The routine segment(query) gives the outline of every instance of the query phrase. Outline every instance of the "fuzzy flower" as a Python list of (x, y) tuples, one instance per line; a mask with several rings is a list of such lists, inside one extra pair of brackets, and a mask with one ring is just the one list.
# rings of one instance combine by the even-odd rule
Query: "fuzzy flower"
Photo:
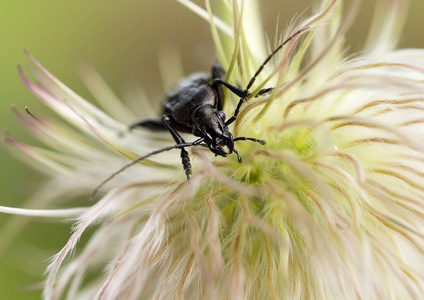
[[(48, 72), (41, 64), (28, 54), (33, 65), (32, 80), (19, 69), (22, 80), (31, 91), (64, 120), (52, 123), (39, 118), (29, 109), (26, 116), (16, 113), (30, 132), (45, 144), (46, 149), (20, 143), (7, 135), (6, 142), (22, 151), (12, 150), (51, 178), (33, 198), (32, 209), (0, 208), (5, 213), (75, 218), (74, 232), (62, 249), (51, 259), (44, 287), (44, 299), (412, 299), (424, 299), (424, 50), (412, 49), (394, 50), (406, 15), (407, 2), (401, 0), (383, 1), (370, 32), (368, 46), (359, 55), (348, 57), (344, 45), (346, 32), (355, 19), (360, 1), (350, 1), (345, 8), (341, 0), (321, 1), (316, 14), (308, 18), (293, 21), (284, 34), (268, 47), (261, 31), (257, 1), (224, 1), (212, 11), (208, 0), (204, 10), (188, 0), (178, 0), (210, 23), (219, 61), (227, 73), (226, 81), (244, 88), (264, 60), (283, 40), (298, 32), (265, 66), (250, 90), (252, 94), (242, 106), (238, 119), (229, 127), (234, 137), (247, 136), (265, 140), (267, 145), (237, 140), (236, 147), (244, 161), (240, 165), (235, 154), (218, 158), (206, 147), (188, 147), (193, 167), (191, 181), (186, 180), (178, 149), (149, 157), (126, 169), (102, 186), (94, 202), (87, 200), (94, 189), (115, 170), (152, 151), (174, 144), (168, 132), (154, 132), (141, 128), (130, 131), (124, 120), (151, 119), (155, 114), (149, 111), (137, 117), (114, 96), (95, 72), (87, 70), (85, 79), (105, 112), (85, 101)], [(87, 198), (86, 208), (40, 210), (44, 207), (67, 205), (77, 196)], [(233, 114), (239, 99), (227, 89), (224, 111), (229, 119)], [(96, 227), (85, 247), (78, 247), (78, 241), (88, 227)], [(253, 97), (261, 88), (275, 87), (272, 93)], [(143, 108), (148, 107), (148, 100), (140, 94)], [(196, 138), (188, 134), (183, 136), (187, 142)]]

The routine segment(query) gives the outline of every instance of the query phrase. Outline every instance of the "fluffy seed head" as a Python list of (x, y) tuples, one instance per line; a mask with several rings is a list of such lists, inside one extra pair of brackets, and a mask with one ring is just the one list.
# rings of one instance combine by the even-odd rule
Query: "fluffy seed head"
[[(266, 140), (266, 145), (239, 141), (236, 146), (244, 161), (240, 165), (235, 156), (215, 157), (207, 148), (191, 147), (193, 174), (191, 182), (186, 182), (178, 152), (167, 152), (139, 162), (106, 184), (101, 191), (102, 196), (85, 208), (49, 211), (0, 209), (5, 212), (37, 215), (78, 217), (73, 233), (68, 242), (52, 260), (48, 269), (44, 297), (57, 300), (66, 293), (70, 299), (388, 299), (421, 299), (424, 294), (424, 185), (424, 126), (424, 49), (394, 50), (406, 1), (387, 1), (383, 26), (376, 25), (369, 31), (372, 45), (356, 56), (346, 57), (344, 47), (345, 33), (355, 18), (359, 2), (351, 0), (343, 10), (341, 0), (322, 1), (316, 14), (303, 20), (296, 20), (285, 30), (284, 38), (302, 29), (264, 68), (249, 91), (253, 93), (230, 129), (234, 137), (245, 136)], [(21, 150), (52, 177), (40, 194), (51, 202), (69, 195), (87, 195), (112, 171), (153, 150), (172, 144), (170, 135), (141, 129), (130, 132), (122, 121), (135, 119), (131, 112), (113, 97), (104, 93), (100, 103), (106, 112), (94, 107), (69, 89), (28, 54), (36, 67), (34, 84), (20, 69), (22, 80), (33, 93), (74, 127), (59, 126), (40, 119), (28, 110), (28, 116), (18, 115), (31, 132), (49, 147), (42, 149), (26, 145), (7, 137), (5, 141)], [(223, 15), (215, 16), (207, 0), (205, 10), (186, 0), (179, 0), (210, 23), (219, 61), (227, 71), (227, 81), (245, 87), (269, 51), (261, 33), (250, 28), (260, 28), (256, 3), (251, 0), (226, 2), (220, 10)], [(72, 252), (86, 228), (98, 224), (87, 245), (65, 264), (64, 259)], [(86, 80), (90, 89), (107, 91), (102, 81), (93, 70), (87, 68)], [(228, 93), (224, 111), (231, 117), (239, 99)], [(261, 88), (276, 87), (271, 94), (253, 97)], [(101, 270), (94, 279), (84, 279), (91, 270)]]

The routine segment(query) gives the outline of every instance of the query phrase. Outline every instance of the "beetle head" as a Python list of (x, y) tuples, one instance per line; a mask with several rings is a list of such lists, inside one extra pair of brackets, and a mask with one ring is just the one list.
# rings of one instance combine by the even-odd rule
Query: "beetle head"
[(228, 128), (225, 124), (225, 113), (221, 111), (216, 111), (211, 105), (203, 105), (196, 109), (192, 114), (192, 123), (193, 128), (192, 133), (196, 136), (202, 137), (210, 150), (217, 155), (225, 157), (232, 153), (234, 150), (234, 140), (233, 135), (229, 132)]

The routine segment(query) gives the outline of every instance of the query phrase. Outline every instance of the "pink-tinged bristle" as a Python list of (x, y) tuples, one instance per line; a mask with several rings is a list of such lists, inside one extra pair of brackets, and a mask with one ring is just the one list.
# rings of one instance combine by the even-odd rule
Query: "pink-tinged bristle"
[(37, 86), (28, 79), (25, 75), (20, 65), (18, 64), (17, 69), (18, 67), (18, 72), (21, 79), (27, 88), (36, 96), (48, 105), (51, 106), (57, 106), (60, 102), (51, 95), (50, 95)]
[(51, 79), (56, 82), (57, 80), (48, 70), (44, 68), (42, 64), (35, 59), (24, 47), (23, 51), (38, 68)]
[(63, 99), (63, 102), (79, 117), (90, 129), (93, 133), (101, 139), (103, 139), (102, 137), (97, 130), (85, 117), (81, 115), (81, 113), (65, 99)]
[(32, 155), (33, 153), (31, 149), (27, 146), (21, 143), (17, 142), (14, 138), (9, 135), (11, 134), (5, 133), (4, 140), (6, 143), (16, 147), (26, 153)]
[(54, 83), (61, 89), (66, 93), (67, 93), (73, 97), (79, 97), (75, 93), (52, 74), (39, 62), (25, 49), (23, 49), (24, 52), (30, 59), (41, 71), (44, 75)]

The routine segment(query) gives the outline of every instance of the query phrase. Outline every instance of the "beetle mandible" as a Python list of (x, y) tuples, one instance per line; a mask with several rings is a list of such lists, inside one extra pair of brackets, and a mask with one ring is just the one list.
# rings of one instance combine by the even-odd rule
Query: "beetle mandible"
[[(189, 156), (185, 148), (200, 145), (208, 148), (216, 155), (225, 157), (234, 152), (240, 163), (242, 158), (234, 147), (234, 141), (250, 141), (257, 142), (263, 145), (266, 141), (248, 137), (238, 137), (234, 138), (228, 128), (237, 118), (242, 105), (251, 94), (249, 90), (264, 67), (279, 50), (292, 39), (310, 28), (306, 27), (297, 31), (278, 46), (264, 61), (250, 80), (245, 89), (238, 88), (224, 80), (225, 72), (219, 64), (213, 65), (211, 77), (200, 73), (193, 74), (182, 80), (166, 97), (164, 101), (161, 119), (154, 119), (141, 121), (129, 126), (129, 130), (141, 127), (153, 130), (168, 130), (177, 144), (156, 150), (134, 160), (112, 174), (95, 189), (92, 195), (92, 198), (102, 186), (127, 168), (151, 156), (173, 149), (180, 149), (183, 168), (189, 181), (192, 171)], [(232, 117), (225, 121), (226, 115), (222, 110), (224, 102), (223, 85), (236, 95), (241, 97)], [(191, 133), (199, 138), (192, 142), (185, 142), (178, 132)], [(271, 92), (275, 88), (268, 88), (259, 90), (255, 97)]]

